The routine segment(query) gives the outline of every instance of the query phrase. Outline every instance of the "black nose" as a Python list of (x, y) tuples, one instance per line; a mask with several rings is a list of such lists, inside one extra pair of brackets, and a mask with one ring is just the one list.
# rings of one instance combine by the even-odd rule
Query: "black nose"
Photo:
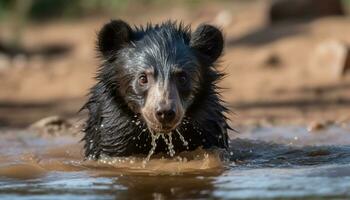
[(162, 108), (158, 108), (156, 112), (156, 117), (159, 122), (164, 123), (171, 122), (175, 117), (175, 110), (172, 108), (168, 108), (160, 107)]

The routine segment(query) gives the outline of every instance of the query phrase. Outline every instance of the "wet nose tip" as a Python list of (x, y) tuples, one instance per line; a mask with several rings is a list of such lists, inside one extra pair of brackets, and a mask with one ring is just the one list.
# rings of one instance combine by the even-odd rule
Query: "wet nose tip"
[(168, 122), (172, 121), (175, 117), (175, 113), (174, 109), (158, 109), (156, 112), (156, 116), (159, 122), (164, 123), (164, 122)]

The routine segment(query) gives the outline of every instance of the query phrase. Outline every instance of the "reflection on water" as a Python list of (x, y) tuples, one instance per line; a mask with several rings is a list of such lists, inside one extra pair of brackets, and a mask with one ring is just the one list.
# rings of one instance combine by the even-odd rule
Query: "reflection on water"
[(26, 130), (9, 130), (1, 132), (0, 151), (0, 199), (146, 199), (200, 199), (217, 198), (228, 199), (237, 198), (248, 199), (263, 198), (267, 199), (282, 198), (301, 198), (305, 199), (334, 198), (350, 198), (350, 132), (348, 127), (332, 127), (319, 133), (308, 133), (305, 127), (294, 127), (248, 128), (240, 134), (232, 135), (230, 143), (232, 149), (226, 154), (214, 150), (210, 151), (199, 150), (189, 153), (183, 153), (172, 159), (156, 156), (143, 166), (144, 159), (139, 157), (119, 158), (104, 158), (97, 162), (84, 160), (82, 156), (82, 144), (78, 142), (81, 136), (39, 136)]

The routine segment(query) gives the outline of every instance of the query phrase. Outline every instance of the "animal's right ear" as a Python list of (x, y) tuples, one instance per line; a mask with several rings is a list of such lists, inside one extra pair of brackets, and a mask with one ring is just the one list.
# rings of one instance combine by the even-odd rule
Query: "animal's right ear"
[(200, 53), (205, 56), (212, 62), (216, 61), (220, 56), (222, 53), (224, 45), (224, 41), (222, 32), (217, 28), (211, 25), (206, 24), (202, 24), (192, 33), (191, 37), (190, 46), (195, 49)]
[(125, 45), (129, 43), (131, 39), (132, 30), (130, 26), (125, 22), (121, 20), (112, 20), (112, 21), (104, 25), (98, 34), (98, 38), (97, 45), (98, 50), (104, 57), (108, 58), (113, 52), (117, 52), (120, 49)]

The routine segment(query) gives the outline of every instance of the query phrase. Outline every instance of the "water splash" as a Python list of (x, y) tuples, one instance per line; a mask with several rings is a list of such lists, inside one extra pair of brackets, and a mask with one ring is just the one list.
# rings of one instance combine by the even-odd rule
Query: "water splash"
[(127, 164), (131, 165), (135, 163), (137, 160), (137, 158), (135, 157), (112, 157), (105, 155), (100, 155), (102, 156), (98, 159), (97, 163), (110, 165), (115, 167), (120, 166), (123, 164)]
[(180, 139), (183, 143), (184, 146), (188, 146), (188, 143), (178, 129), (176, 129), (176, 131), (178, 134)]
[[(144, 167), (149, 162), (151, 157), (154, 153), (157, 146), (157, 142), (156, 141), (161, 137), (164, 141), (168, 148), (168, 154), (172, 157), (174, 157), (176, 153), (174, 149), (172, 134), (173, 134), (172, 132), (166, 133), (168, 134), (162, 133), (156, 133), (151, 130), (148, 131), (151, 133), (151, 137), (152, 141), (151, 142), (151, 146), (152, 146), (146, 158), (144, 159), (143, 164)], [(189, 144), (179, 132), (180, 138), (186, 147)]]
[(157, 146), (156, 140), (157, 142), (157, 140), (160, 136), (160, 134), (155, 133), (151, 130), (148, 131), (150, 131), (152, 140), (151, 143), (152, 146), (147, 156), (144, 160), (143, 163), (143, 167), (145, 167), (145, 166), (149, 161), (151, 157), (154, 153)]
[[(151, 157), (154, 153), (157, 146), (157, 140), (161, 137), (167, 146), (169, 151), (168, 150), (168, 154), (172, 157), (174, 157), (176, 153), (174, 149), (173, 140), (172, 136), (173, 132), (166, 133), (156, 133), (152, 130), (149, 129), (150, 134), (151, 132), (151, 137), (152, 141), (151, 142), (151, 146), (152, 146), (147, 156), (144, 160), (143, 164), (144, 166), (149, 162)], [(175, 129), (176, 133), (178, 134), (181, 141), (182, 141), (183, 145), (187, 147), (187, 149), (189, 148), (188, 145), (188, 143), (184, 137), (178, 129)]]
[(170, 132), (169, 134), (168, 132), (169, 141), (166, 137), (166, 135), (162, 133), (163, 134), (160, 134), (162, 137), (164, 141), (168, 147), (169, 153), (169, 154), (172, 158), (175, 154), (176, 153), (174, 149), (174, 145), (172, 143), (172, 132)]

